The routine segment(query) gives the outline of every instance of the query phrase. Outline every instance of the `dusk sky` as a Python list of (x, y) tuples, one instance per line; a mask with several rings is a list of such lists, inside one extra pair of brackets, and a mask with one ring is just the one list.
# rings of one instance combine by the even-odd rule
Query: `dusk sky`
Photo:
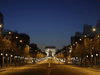
[(95, 1), (97, 0), (0, 0), (0, 12), (3, 13), (4, 17), (4, 29), (8, 29), (13, 31), (18, 30), (18, 33), (25, 33), (29, 35), (30, 37), (30, 43), (36, 43), (38, 47), (42, 50), (46, 49), (45, 48), (45, 46), (56, 46), (56, 48), (60, 48), (63, 46), (71, 45), (70, 44), (70, 37), (75, 35), (75, 32), (83, 32), (83, 28), (84, 24), (90, 24), (94, 26), (96, 25), (98, 19), (100, 19), (100, 2), (99, 0)]

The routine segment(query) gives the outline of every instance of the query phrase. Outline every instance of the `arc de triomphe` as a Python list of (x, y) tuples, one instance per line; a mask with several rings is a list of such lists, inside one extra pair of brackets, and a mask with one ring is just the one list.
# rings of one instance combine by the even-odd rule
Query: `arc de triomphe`
[(55, 46), (46, 46), (45, 49), (45, 53), (47, 53), (47, 56), (54, 56), (54, 55), (56, 51), (56, 50)]

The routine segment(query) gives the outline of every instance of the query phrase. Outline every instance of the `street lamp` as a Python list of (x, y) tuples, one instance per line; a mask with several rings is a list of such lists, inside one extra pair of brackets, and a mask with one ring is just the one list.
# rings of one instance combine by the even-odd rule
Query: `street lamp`
[(27, 44), (26, 46), (28, 46)]
[(98, 54), (95, 55), (98, 56)]
[(18, 38), (16, 35), (16, 40)]
[(75, 45), (74, 43), (73, 46)]
[(22, 40), (19, 41), (22, 42)]
[(13, 55), (10, 56), (13, 57)]
[(85, 56), (88, 57), (88, 56), (89, 55)]
[(0, 24), (0, 28), (2, 28), (2, 24)]
[(2, 57), (3, 53), (1, 53), (1, 55)]
[(91, 29), (95, 32), (96, 30), (96, 28)]
[(94, 49), (94, 47), (91, 48)]
[(6, 56), (8, 55), (7, 53)]
[(2, 28), (2, 24), (0, 24), (0, 33), (1, 35), (1, 31), (3, 27)]
[(81, 41), (83, 39), (78, 39)]
[(84, 37), (87, 37), (87, 35), (84, 35)]
[(14, 57), (17, 58), (17, 56)]
[(75, 42), (76, 44), (78, 43), (76, 42)]
[(93, 55), (90, 56), (93, 57)]
[(9, 31), (9, 34), (11, 34), (11, 31)]

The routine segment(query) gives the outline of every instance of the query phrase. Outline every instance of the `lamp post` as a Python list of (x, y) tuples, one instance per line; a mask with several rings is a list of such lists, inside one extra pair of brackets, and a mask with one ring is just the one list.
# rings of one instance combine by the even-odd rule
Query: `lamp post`
[(2, 24), (0, 24), (0, 36), (1, 34), (2, 28), (3, 28)]
[(96, 54), (96, 55), (97, 67), (98, 69), (98, 54)]
[(3, 59), (2, 61), (3, 56), (2, 58), (3, 54), (3, 53), (0, 54), (1, 56), (1, 61), (0, 59), (1, 63), (1, 69), (3, 65), (2, 64)]
[(11, 55), (10, 58), (10, 64), (12, 67), (12, 59), (13, 55)]
[[(91, 30), (95, 33), (95, 38), (93, 39), (97, 40), (99, 37), (98, 33), (96, 28), (95, 27)], [(94, 61), (96, 67), (97, 62), (96, 64), (96, 56), (94, 56)], [(92, 42), (95, 43), (97, 43), (97, 41)], [(92, 50), (92, 52), (93, 52), (93, 51)]]
[(91, 54), (91, 67), (93, 67), (93, 51), (94, 47), (92, 47), (92, 50), (90, 54)]
[(4, 54), (6, 55), (6, 66), (8, 66), (8, 59), (7, 61), (8, 57), (8, 54)]

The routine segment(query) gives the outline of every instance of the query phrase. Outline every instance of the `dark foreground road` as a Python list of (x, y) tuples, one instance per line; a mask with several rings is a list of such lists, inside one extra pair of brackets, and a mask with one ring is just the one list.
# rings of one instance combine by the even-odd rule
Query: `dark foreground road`
[[(94, 75), (95, 73), (94, 72), (90, 74), (85, 71), (80, 70), (82, 69), (77, 69), (77, 67), (75, 68), (73, 68), (68, 65), (69, 66), (62, 64), (57, 64), (57, 61), (53, 59), (50, 59), (41, 63), (39, 63), (32, 65), (26, 66), (26, 69), (22, 69), (14, 71), (12, 70), (13, 71), (5, 74), (4, 75)], [(4, 74), (0, 74), (1, 75), (2, 75)]]

